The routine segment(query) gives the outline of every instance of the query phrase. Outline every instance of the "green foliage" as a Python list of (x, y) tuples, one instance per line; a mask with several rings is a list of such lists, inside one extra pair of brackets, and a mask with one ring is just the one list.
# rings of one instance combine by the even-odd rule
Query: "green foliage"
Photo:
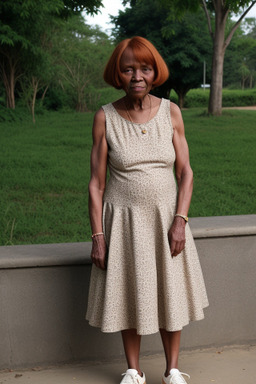
[(225, 6), (230, 9), (230, 11), (236, 14), (239, 14), (241, 11), (241, 9), (244, 9), (248, 7), (252, 4), (256, 2), (255, 1), (241, 0), (225, 0)]
[(243, 90), (245, 91), (239, 90), (228, 90), (224, 89), (223, 92), (223, 107), (227, 107), (234, 106), (232, 107), (239, 106), (249, 106), (256, 105), (256, 89), (249, 90)]
[[(223, 89), (223, 107), (228, 107), (249, 106), (256, 105), (256, 89), (248, 90), (235, 90)], [(209, 99), (209, 89), (204, 90), (202, 89), (192, 89), (187, 93), (184, 104), (184, 107), (187, 108), (207, 107)], [(176, 93), (172, 91), (170, 97), (171, 101), (178, 103), (178, 97)]]
[[(252, 89), (242, 90), (232, 89), (223, 89), (222, 95), (223, 97), (223, 107), (236, 107), (251, 106), (256, 105), (256, 88)], [(209, 93), (210, 93), (209, 89), (204, 90), (202, 89), (191, 89), (187, 94), (185, 98), (184, 104), (184, 108), (190, 108), (207, 107), (209, 100)], [(170, 95), (170, 100), (178, 104), (178, 96), (173, 90)]]
[[(6, 0), (0, 4), (0, 79), (1, 77), (5, 88), (7, 107), (15, 108), (16, 85), (19, 84), (22, 91), (22, 98), (26, 100), (28, 107), (34, 112), (35, 98), (39, 90), (44, 88), (47, 89), (54, 76), (54, 65), (52, 53), (52, 41), (56, 32), (60, 30), (62, 25), (74, 14), (79, 15), (83, 9), (90, 13), (97, 13), (98, 9), (102, 4), (102, 0), (32, 0), (28, 1), (10, 0)], [(75, 34), (75, 30), (69, 32)], [(78, 41), (80, 36), (76, 36)]]
[(95, 100), (96, 100), (94, 104), (92, 104), (90, 109), (94, 111), (98, 110), (101, 106), (114, 101), (124, 96), (125, 94), (126, 93), (122, 90), (116, 90), (115, 88), (109, 87), (104, 87), (106, 88), (95, 89)]
[(60, 0), (53, 1), (49, 0), (24, 1), (12, 0), (7, 0), (1, 3), (0, 12), (1, 19), (0, 26), (0, 34), (1, 52), (9, 50), (5, 45), (15, 47), (18, 43), (17, 50), (21, 46), (24, 50), (29, 48), (33, 51), (36, 51), (36, 46), (34, 46), (38, 38), (45, 28), (45, 23), (50, 16), (57, 15), (64, 6), (63, 2)]
[[(0, 149), (2, 155), (0, 159), (1, 174), (0, 183), (0, 245), (15, 244), (69, 242), (90, 240), (90, 232), (87, 202), (87, 189), (90, 173), (91, 128), (94, 114), (65, 113), (61, 112), (48, 112), (38, 118), (35, 125), (28, 121), (1, 121), (0, 138)], [(183, 111), (187, 139), (190, 149), (191, 162), (194, 173), (194, 192), (189, 216), (200, 216), (246, 214), (255, 213), (256, 179), (252, 177), (254, 170), (255, 147), (254, 143), (255, 131), (255, 111), (229, 111), (219, 118), (210, 118), (203, 115), (203, 110), (194, 109)]]
[(78, 13), (80, 14), (83, 10), (87, 12), (89, 14), (97, 14), (99, 11), (100, 7), (103, 7), (103, 3), (102, 0), (64, 0), (65, 9), (70, 13)]
[(184, 97), (190, 88), (198, 87), (202, 81), (202, 76), (203, 60), (208, 62), (207, 68), (210, 68), (210, 58), (211, 42), (207, 32), (207, 28), (203, 13), (200, 9), (196, 14), (186, 13), (182, 20), (170, 20), (165, 8), (159, 6), (159, 1), (155, 0), (140, 0), (131, 8), (126, 9), (113, 19), (116, 25), (114, 34), (118, 40), (136, 35), (139, 35), (148, 38), (157, 48), (165, 60), (169, 68), (170, 73), (170, 77), (164, 86), (164, 92), (160, 95), (168, 98), (169, 92), (173, 87), (179, 96), (179, 104), (182, 105)]
[(0, 105), (0, 120), (1, 124), (5, 122), (12, 123), (28, 122), (30, 119), (27, 109), (23, 108), (18, 108), (14, 110), (12, 109), (7, 108), (2, 105)]
[(231, 42), (227, 50), (225, 59), (223, 81), (225, 88), (231, 84), (239, 84), (241, 88), (243, 87), (251, 88), (255, 85), (256, 81), (256, 39), (253, 35), (253, 29), (248, 31), (248, 22), (251, 27), (256, 23), (256, 19), (249, 19), (245, 19), (240, 28), (236, 32), (233, 37)]
[(93, 88), (104, 86), (103, 77), (104, 66), (113, 49), (112, 43), (109, 41), (108, 36), (97, 28), (92, 28), (85, 24), (83, 18), (79, 16), (76, 16), (71, 18), (56, 32), (52, 41), (53, 45), (52, 51), (56, 62), (57, 68), (55, 82), (57, 79), (60, 87), (68, 94), (71, 101), (70, 106), (81, 112), (87, 111), (91, 108), (89, 105), (95, 93)]

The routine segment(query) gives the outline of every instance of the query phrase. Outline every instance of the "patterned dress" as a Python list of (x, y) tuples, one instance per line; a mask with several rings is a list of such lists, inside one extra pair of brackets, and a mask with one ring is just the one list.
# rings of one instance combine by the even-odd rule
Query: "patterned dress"
[[(181, 330), (190, 321), (204, 319), (203, 308), (209, 306), (199, 259), (192, 235), (188, 224), (186, 224), (186, 248), (176, 257), (171, 256), (167, 235), (176, 212), (177, 189), (173, 169), (175, 158), (175, 152), (172, 141), (173, 133), (169, 100), (162, 99), (157, 114), (145, 124), (133, 123), (119, 115), (111, 103), (103, 106), (106, 118), (106, 137), (108, 145), (108, 164), (110, 176), (104, 193), (103, 218), (103, 228), (109, 252), (107, 271), (102, 271), (93, 264), (91, 275), (88, 305), (86, 317), (92, 326), (100, 327), (103, 332), (114, 332), (126, 329), (135, 328), (140, 335), (156, 333), (161, 328), (171, 331)], [(142, 133), (143, 128), (147, 133)]]

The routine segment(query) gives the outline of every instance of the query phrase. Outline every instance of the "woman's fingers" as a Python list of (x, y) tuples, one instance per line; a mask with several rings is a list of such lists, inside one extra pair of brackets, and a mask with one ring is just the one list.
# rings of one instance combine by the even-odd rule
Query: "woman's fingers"
[(104, 236), (97, 236), (93, 238), (93, 242), (91, 256), (92, 261), (96, 266), (97, 267), (104, 270), (106, 269), (106, 262), (105, 264), (107, 248)]
[(180, 241), (176, 241), (172, 240), (171, 241), (170, 247), (171, 253), (172, 256), (176, 256), (182, 252), (182, 251), (185, 247), (185, 242), (184, 240)]
[(179, 217), (176, 217), (168, 233), (168, 238), (170, 247), (171, 255), (173, 256), (177, 256), (184, 249), (185, 245), (185, 223), (183, 219)]
[(105, 253), (96, 254), (96, 256), (93, 252), (91, 257), (92, 259), (92, 261), (96, 266), (97, 267), (104, 270), (106, 269), (105, 260)]

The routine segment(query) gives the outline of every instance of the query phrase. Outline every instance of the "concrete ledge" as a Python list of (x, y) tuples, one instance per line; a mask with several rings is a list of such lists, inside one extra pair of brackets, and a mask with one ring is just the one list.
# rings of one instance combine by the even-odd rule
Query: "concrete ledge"
[(243, 236), (256, 235), (256, 215), (241, 215), (237, 216), (221, 216), (207, 217), (191, 218), (190, 222), (193, 235), (195, 239), (202, 238), (225, 237)]
[[(90, 260), (91, 243), (68, 243), (64, 244), (30, 245), (0, 247), (0, 369), (53, 365), (65, 362), (74, 362), (96, 360), (100, 361), (124, 356), (119, 333), (111, 334), (103, 334), (97, 329), (90, 327), (84, 319), (86, 310), (91, 267)], [(205, 279), (210, 305), (205, 312), (205, 320), (191, 324), (183, 329), (181, 348), (186, 349), (233, 344), (249, 344), (256, 340), (256, 308), (255, 304), (256, 292), (255, 278), (256, 274), (256, 215), (243, 216), (192, 218), (190, 222), (195, 239)], [(162, 351), (159, 334), (142, 337), (142, 354), (154, 354)]]
[(65, 243), (51, 244), (29, 245), (5, 246), (0, 247), (0, 269), (19, 268), (40, 267), (57, 266), (90, 264), (90, 259), (91, 243), (82, 242), (80, 243)]
[[(81, 242), (79, 243), (69, 243), (30, 245), (6, 246), (0, 247), (0, 268), (19, 268), (57, 266), (72, 265), (83, 265), (90, 264), (90, 260), (91, 242)], [(248, 236), (252, 235), (256, 235), (256, 215), (243, 215), (239, 216), (223, 216), (207, 217), (191, 218), (189, 222), (194, 238), (197, 239), (203, 238)]]

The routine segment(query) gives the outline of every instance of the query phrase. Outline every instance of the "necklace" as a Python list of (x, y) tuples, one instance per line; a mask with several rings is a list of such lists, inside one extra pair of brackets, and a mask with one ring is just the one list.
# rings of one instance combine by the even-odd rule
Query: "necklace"
[[(133, 126), (134, 126), (134, 122), (131, 117), (130, 113), (128, 111), (125, 101), (124, 102), (124, 103), (127, 115)], [(149, 95), (148, 94), (150, 104), (150, 108), (149, 115), (147, 120), (144, 124), (148, 123), (150, 119), (151, 115), (151, 99)], [(141, 133), (144, 134), (148, 133), (147, 132), (147, 131), (144, 127), (142, 130), (141, 128)]]

